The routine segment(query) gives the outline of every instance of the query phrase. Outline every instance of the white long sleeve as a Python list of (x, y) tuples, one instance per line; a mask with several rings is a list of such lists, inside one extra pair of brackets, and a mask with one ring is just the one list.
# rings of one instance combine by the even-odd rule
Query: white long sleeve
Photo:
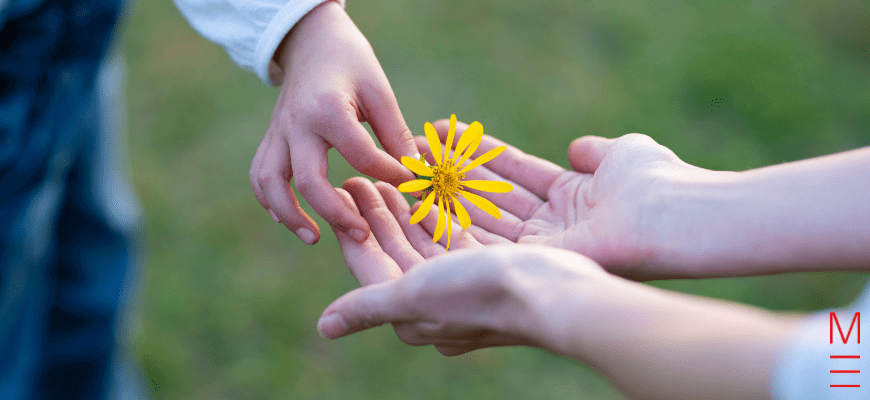
[[(855, 304), (844, 310), (829, 310), (814, 315), (804, 321), (783, 349), (773, 376), (771, 391), (775, 400), (805, 400), (856, 399), (870, 399), (870, 369), (867, 365), (870, 361), (870, 343), (860, 344), (860, 323), (858, 319), (849, 333), (855, 313), (860, 312), (866, 319), (870, 312), (870, 285)], [(830, 311), (836, 312), (837, 320), (832, 324)], [(844, 337), (848, 339), (848, 344), (843, 343)]]
[[(334, 0), (174, 0), (176, 5), (195, 30), (207, 39), (224, 47), (234, 62), (244, 69), (254, 73), (265, 83), (271, 85), (276, 84), (269, 78), (269, 67), (276, 49), (286, 35), (296, 23), (311, 10), (324, 2)], [(345, 0), (336, 0), (343, 8)]]

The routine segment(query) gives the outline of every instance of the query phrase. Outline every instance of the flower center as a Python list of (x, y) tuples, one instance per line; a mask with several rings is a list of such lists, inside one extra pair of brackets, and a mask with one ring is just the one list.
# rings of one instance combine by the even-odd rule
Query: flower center
[(433, 178), (432, 180), (435, 193), (440, 199), (450, 199), (456, 195), (460, 188), (462, 179), (464, 179), (464, 173), (459, 172), (457, 166), (454, 166), (453, 161), (449, 160), (447, 162), (433, 168)]

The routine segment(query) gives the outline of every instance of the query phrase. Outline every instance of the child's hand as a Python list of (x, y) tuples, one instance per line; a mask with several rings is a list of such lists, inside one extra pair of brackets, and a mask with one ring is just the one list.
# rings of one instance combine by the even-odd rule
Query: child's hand
[[(309, 12), (289, 33), (275, 55), (280, 69), (272, 72), (273, 79), (283, 84), (269, 128), (254, 157), (249, 175), (252, 187), (258, 200), (276, 221), (282, 223), (308, 244), (318, 242), (320, 234), (317, 224), (301, 209), (289, 182), (295, 177), (297, 189), (317, 213), (329, 223), (361, 242), (368, 236), (369, 228), (364, 219), (348, 207), (327, 179), (328, 168), (327, 151), (334, 146), (358, 172), (395, 185), (415, 177), (396, 160), (402, 156), (415, 156), (416, 150), (411, 133), (407, 127), (389, 83), (369, 43), (338, 4), (328, 1)], [(386, 151), (379, 150), (362, 124), (368, 122)]]

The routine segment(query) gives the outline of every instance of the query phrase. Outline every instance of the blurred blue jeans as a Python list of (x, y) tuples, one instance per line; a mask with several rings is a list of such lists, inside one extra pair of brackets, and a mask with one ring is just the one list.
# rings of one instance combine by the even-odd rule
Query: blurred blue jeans
[(12, 0), (0, 13), (0, 399), (73, 399), (142, 398), (141, 377), (127, 349), (129, 342), (128, 319), (140, 272), (141, 216), (120, 163), (123, 151), (124, 67), (120, 57), (106, 57), (113, 35), (122, 4), (120, 0), (66, 1)]

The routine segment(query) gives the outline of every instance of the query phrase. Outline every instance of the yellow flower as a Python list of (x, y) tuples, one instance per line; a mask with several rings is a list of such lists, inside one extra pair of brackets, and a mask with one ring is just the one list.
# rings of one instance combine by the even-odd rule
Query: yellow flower
[(420, 177), (431, 177), (431, 179), (418, 179), (403, 183), (397, 188), (402, 192), (409, 193), (431, 188), (429, 194), (425, 197), (421, 206), (411, 217), (410, 223), (414, 224), (420, 222), (428, 213), (437, 198), (438, 204), (438, 218), (432, 242), (437, 242), (442, 235), (446, 223), (448, 238), (447, 248), (449, 249), (451, 237), (452, 214), (451, 209), (455, 212), (463, 229), (469, 228), (471, 222), (469, 214), (458, 200), (459, 195), (497, 219), (501, 217), (498, 207), (488, 200), (465, 190), (467, 188), (489, 192), (504, 193), (512, 190), (512, 185), (505, 182), (478, 180), (464, 180), (466, 172), (493, 159), (505, 150), (505, 146), (494, 148), (463, 167), (463, 165), (477, 149), (481, 142), (483, 131), (482, 125), (476, 121), (469, 126), (457, 143), (455, 151), (451, 157), (451, 149), (455, 134), (456, 118), (455, 114), (450, 117), (449, 131), (443, 156), (439, 138), (434, 128), (428, 121), (425, 125), (425, 133), (436, 165), (431, 167), (411, 157), (402, 157), (401, 163)]

